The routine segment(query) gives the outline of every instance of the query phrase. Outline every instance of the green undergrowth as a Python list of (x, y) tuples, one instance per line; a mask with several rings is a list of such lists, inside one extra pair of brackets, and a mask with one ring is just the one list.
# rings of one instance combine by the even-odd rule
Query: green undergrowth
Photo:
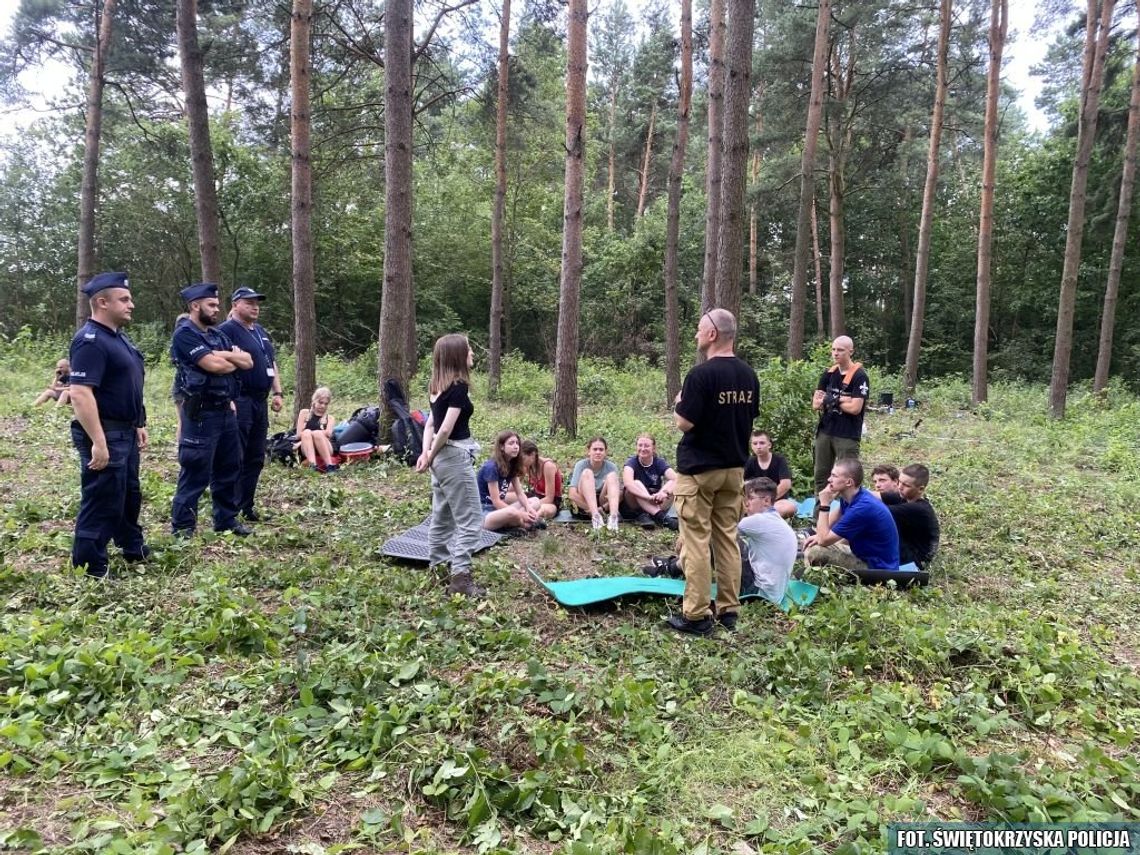
[[(912, 592), (849, 588), (816, 571), (822, 595), (809, 610), (788, 616), (760, 605), (747, 608), (737, 634), (693, 641), (663, 632), (660, 620), (679, 604), (651, 599), (583, 613), (559, 610), (527, 578), (525, 564), (556, 577), (634, 572), (647, 553), (669, 551), (669, 536), (623, 529), (615, 538), (562, 529), (482, 553), (475, 571), (492, 593), (479, 605), (448, 599), (427, 571), (380, 558), (383, 539), (423, 519), (430, 507), (427, 479), (393, 463), (349, 467), (333, 478), (272, 466), (264, 472), (262, 504), (273, 516), (245, 541), (205, 534), (183, 544), (167, 535), (175, 469), (169, 369), (155, 363), (148, 376), (152, 447), (144, 456), (144, 523), (156, 555), (144, 568), (113, 562), (111, 583), (93, 584), (66, 566), (78, 488), (65, 411), (29, 407), (59, 346), (27, 339), (0, 357), (0, 492), (0, 846), (27, 852), (139, 852), (674, 853), (882, 851), (888, 822), (930, 819), (1041, 821), (1140, 818), (1140, 646), (1137, 401), (1118, 388), (1102, 399), (1075, 389), (1065, 422), (1044, 419), (1044, 390), (996, 386), (989, 404), (971, 411), (968, 386), (953, 380), (922, 390), (920, 411), (869, 415), (865, 460), (927, 463), (944, 531), (932, 587)], [(606, 434), (615, 457), (629, 455), (638, 432), (652, 431), (669, 458), (676, 441), (656, 368), (583, 363), (580, 435)], [(569, 469), (582, 443), (548, 435), (550, 375), (509, 359), (498, 403), (476, 381), (476, 436), (486, 444), (501, 427), (516, 427)], [(813, 367), (763, 365), (766, 418), (805, 486)], [(320, 380), (334, 387), (334, 413), (345, 415), (372, 395), (371, 361), (322, 360)], [(413, 387), (413, 405), (424, 406), (421, 376)]]

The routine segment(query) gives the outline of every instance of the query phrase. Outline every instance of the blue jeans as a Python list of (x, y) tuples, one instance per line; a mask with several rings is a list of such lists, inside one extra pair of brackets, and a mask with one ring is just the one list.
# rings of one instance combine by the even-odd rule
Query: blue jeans
[(104, 470), (94, 471), (88, 468), (91, 458), (92, 442), (77, 421), (71, 427), (72, 441), (79, 455), (81, 480), (81, 501), (76, 521), (72, 552), (72, 564), (77, 567), (86, 566), (89, 576), (105, 576), (108, 562), (107, 545), (112, 539), (127, 556), (142, 557), (144, 550), (144, 536), (138, 521), (142, 499), (139, 477), (139, 453), (136, 430), (132, 428), (120, 430), (104, 430), (110, 460)]
[(208, 485), (211, 491), (214, 529), (220, 532), (235, 527), (238, 510), (237, 493), (241, 462), (241, 450), (236, 417), (233, 411), (227, 407), (219, 410), (201, 410), (196, 420), (184, 415), (178, 455), (181, 468), (172, 507), (172, 527), (175, 532), (193, 532), (196, 528), (199, 499)]
[(464, 448), (450, 444), (444, 446), (435, 457), (430, 468), (432, 479), (432, 513), (429, 531), (429, 566), (436, 566), (450, 561), (452, 576), (470, 572), (473, 553), (480, 543), (483, 517), (471, 452)]

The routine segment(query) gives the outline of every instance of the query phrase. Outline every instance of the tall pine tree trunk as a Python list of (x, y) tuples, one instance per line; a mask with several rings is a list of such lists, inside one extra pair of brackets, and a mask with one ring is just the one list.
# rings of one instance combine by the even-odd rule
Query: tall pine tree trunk
[(577, 432), (577, 390), (579, 323), (579, 294), (582, 271), (582, 217), (585, 144), (587, 53), (587, 0), (569, 0), (568, 17), (568, 61), (566, 87), (565, 183), (563, 240), (552, 420), (552, 431), (564, 431), (573, 437)]
[(980, 208), (977, 268), (976, 303), (973, 360), (972, 400), (975, 405), (986, 401), (988, 396), (988, 348), (991, 295), (992, 238), (998, 128), (997, 117), (1000, 92), (1000, 70), (1008, 22), (1008, 0), (992, 0), (991, 21), (989, 42), (990, 64), (987, 79), (987, 92), (984, 128), (983, 169)]
[(388, 0), (386, 5), (384, 46), (385, 56), (385, 208), (384, 263), (379, 334), (378, 379), (381, 385), (389, 378), (396, 378), (406, 390), (412, 363), (409, 347), (409, 326), (414, 337), (414, 317), (409, 314), (409, 307), (414, 308), (412, 273), (412, 125), (413, 115), (412, 50), (413, 0)]
[(751, 75), (755, 9), (755, 0), (728, 0), (729, 23), (726, 56), (727, 61), (723, 113), (723, 147), (720, 215), (720, 233), (718, 239), (716, 262), (716, 304), (739, 318), (744, 257), (745, 212), (749, 142), (749, 101), (752, 89)]
[[(758, 220), (758, 204), (754, 198), (749, 205), (749, 251), (748, 262), (749, 284), (749, 294), (755, 296), (758, 292), (758, 251), (759, 247)], [(750, 178), (753, 193), (757, 193), (756, 186), (759, 180), (761, 159), (759, 147), (753, 151), (751, 159)], [(758, 106), (756, 117), (756, 133), (759, 137), (763, 130), (762, 114)]]
[(812, 254), (814, 269), (814, 288), (816, 323), (816, 331), (818, 339), (823, 340), (825, 336), (825, 329), (822, 288), (822, 260), (818, 227), (818, 216), (815, 204), (814, 198), (810, 209), (811, 227)]
[(1066, 233), (1066, 245), (1060, 292), (1050, 393), (1050, 416), (1055, 419), (1064, 418), (1070, 370), (1074, 313), (1085, 217), (1084, 213), (1088, 172), (1094, 140), (1112, 16), (1115, 0), (1099, 0), (1089, 0), (1080, 113), (1077, 138), (1077, 149), (1073, 167), (1069, 215)]
[[(1140, 30), (1138, 30), (1138, 42), (1137, 57), (1134, 63), (1127, 134), (1124, 155), (1117, 215), (1101, 322), (1097, 362), (1094, 378), (1094, 391), (1098, 393), (1104, 390), (1108, 382), (1111, 362), (1116, 307), (1129, 224), (1132, 203), (1137, 156), (1138, 140), (1140, 136)], [(1136, 8), (1140, 15), (1140, 5)]]
[(666, 402), (671, 404), (680, 390), (681, 384), (680, 373), (678, 291), (678, 247), (680, 210), (683, 177), (689, 130), (692, 88), (692, 0), (681, 0), (680, 32), (681, 36), (679, 95), (677, 121), (677, 133), (673, 148), (668, 179), (665, 257), (664, 263), (665, 307)]
[(830, 336), (834, 338), (846, 334), (843, 286), (845, 271), (845, 243), (843, 151), (833, 149), (829, 157), (829, 235), (830, 239), (829, 300)]
[(509, 68), (510, 0), (503, 0), (499, 42), (495, 158), (496, 183), (492, 223), (492, 281), (489, 340), (489, 392), (491, 397), (497, 397), (501, 380), (502, 336), (505, 278), (504, 271), (503, 225), (505, 217), (506, 193), (506, 132)]
[(654, 103), (651, 108), (651, 112), (648, 126), (646, 142), (643, 158), (636, 216), (638, 220), (643, 216), (647, 199), (655, 124), (658, 104)]
[(913, 281), (914, 277), (911, 261), (911, 241), (909, 223), (909, 164), (911, 143), (913, 136), (912, 127), (908, 122), (903, 133), (901, 151), (899, 161), (900, 185), (900, 197), (897, 208), (898, 214), (899, 266), (899, 279), (902, 302), (903, 339), (908, 342), (912, 309)]
[(203, 69), (203, 61), (197, 33), (197, 0), (177, 0), (176, 20), (181, 66), (181, 73), (186, 102), (185, 107), (188, 123), (202, 276), (204, 281), (221, 284), (221, 268), (218, 229), (218, 208)]
[(709, 15), (710, 25), (706, 176), (706, 214), (705, 247), (701, 307), (703, 313), (714, 307), (716, 302), (716, 289), (717, 253), (720, 229), (722, 135), (723, 131), (723, 107), (725, 78), (724, 59), (726, 20), (725, 0), (710, 0)]
[(815, 157), (822, 116), (823, 80), (828, 51), (828, 32), (832, 0), (819, 0), (812, 67), (811, 88), (800, 174), (801, 186), (798, 212), (792, 288), (792, 296), (787, 351), (789, 359), (802, 359), (804, 352), (804, 321), (811, 218), (814, 201), (814, 179)]
[(110, 54), (115, 0), (104, 0), (99, 16), (87, 96), (85, 119), (85, 142), (78, 226), (76, 322), (79, 326), (89, 317), (89, 299), (80, 289), (95, 275), (95, 218), (98, 194), (98, 171), (100, 151), (106, 64)]
[(315, 338), (316, 334), (315, 281), (312, 232), (312, 176), (310, 135), (311, 127), (310, 93), (311, 89), (311, 33), (313, 14), (313, 0), (293, 0), (290, 48), (292, 183), (292, 204), (291, 209), (294, 312), (295, 368), (293, 414), (308, 406), (316, 386)]
[(911, 320), (904, 377), (904, 385), (907, 392), (912, 393), (916, 385), (924, 321), (926, 286), (928, 271), (935, 200), (938, 180), (940, 146), (944, 112), (948, 89), (947, 66), (951, 13), (951, 0), (941, 0), (940, 28), (936, 69), (936, 83), (935, 100), (932, 112), (927, 168), (918, 236)]

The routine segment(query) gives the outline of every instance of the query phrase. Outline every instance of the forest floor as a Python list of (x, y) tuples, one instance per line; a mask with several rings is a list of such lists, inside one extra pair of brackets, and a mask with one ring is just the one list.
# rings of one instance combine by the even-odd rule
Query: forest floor
[[(1046, 420), (1044, 390), (998, 385), (989, 404), (969, 411), (966, 386), (952, 381), (923, 390), (922, 423), (904, 413), (869, 415), (864, 460), (927, 463), (944, 536), (930, 588), (905, 592), (841, 585), (821, 570), (809, 574), (823, 589), (814, 606), (789, 616), (767, 605), (748, 605), (736, 633), (695, 640), (669, 633), (662, 622), (680, 603), (653, 598), (592, 611), (563, 610), (527, 577), (528, 563), (552, 578), (633, 574), (650, 555), (671, 552), (673, 534), (624, 526), (616, 535), (563, 525), (480, 553), (475, 572), (491, 593), (480, 603), (449, 598), (427, 570), (382, 559), (380, 543), (428, 514), (429, 481), (397, 463), (372, 462), (327, 476), (269, 465), (258, 502), (271, 516), (243, 541), (208, 533), (177, 543), (167, 533), (176, 466), (168, 368), (148, 374), (151, 447), (143, 456), (144, 525), (155, 554), (145, 567), (113, 562), (111, 582), (93, 582), (67, 567), (79, 481), (64, 410), (29, 407), (45, 378), (48, 353), (0, 356), (0, 759), (0, 849), (61, 852), (404, 853), (708, 853), (881, 851), (891, 822), (935, 820), (1140, 820), (1140, 458), (1137, 399), (1116, 389), (1105, 404), (1075, 393), (1065, 422)], [(620, 464), (640, 430), (654, 430), (670, 460), (676, 438), (660, 398), (661, 376), (642, 371), (609, 379), (623, 410), (584, 404), (581, 434), (607, 433)], [(476, 434), (483, 441), (508, 424), (531, 436), (568, 471), (581, 443), (545, 439), (549, 377), (530, 367), (504, 386), (511, 402), (491, 406), (478, 388)], [(368, 366), (322, 360), (338, 417), (369, 400)]]

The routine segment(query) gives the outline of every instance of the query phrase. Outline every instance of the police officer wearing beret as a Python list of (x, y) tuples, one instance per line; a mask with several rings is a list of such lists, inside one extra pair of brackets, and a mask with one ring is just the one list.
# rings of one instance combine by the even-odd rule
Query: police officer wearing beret
[(269, 421), (267, 398), (272, 394), (268, 404), (276, 413), (282, 409), (283, 396), (272, 342), (263, 327), (257, 322), (260, 314), (260, 305), (266, 296), (242, 285), (231, 294), (231, 310), (229, 318), (218, 327), (236, 345), (252, 357), (253, 368), (235, 372), (238, 388), (236, 403), (237, 421), (242, 450), (242, 465), (238, 485), (238, 505), (245, 519), (257, 522), (260, 518), (254, 507), (255, 492), (265, 460)]
[(252, 369), (253, 360), (249, 354), (234, 346), (227, 336), (216, 328), (220, 313), (217, 285), (210, 283), (198, 283), (181, 290), (181, 297), (187, 305), (188, 321), (176, 327), (171, 344), (171, 355), (176, 370), (175, 393), (182, 401), (182, 426), (178, 453), (181, 468), (172, 507), (172, 526), (175, 536), (188, 537), (196, 530), (199, 499), (208, 485), (211, 489), (214, 531), (244, 536), (252, 532), (238, 520), (238, 481), (241, 464), (241, 451), (234, 401), (237, 389), (235, 371)]
[(75, 417), (70, 431), (81, 462), (81, 496), (72, 549), (72, 565), (86, 568), (87, 575), (103, 579), (108, 571), (107, 543), (113, 539), (127, 561), (143, 561), (149, 554), (139, 522), (142, 497), (139, 478), (139, 451), (147, 446), (146, 413), (143, 400), (144, 359), (121, 327), (130, 322), (134, 306), (126, 273), (114, 272), (95, 275), (81, 290), (90, 299), (90, 319), (78, 330), (69, 347), (71, 396)]

